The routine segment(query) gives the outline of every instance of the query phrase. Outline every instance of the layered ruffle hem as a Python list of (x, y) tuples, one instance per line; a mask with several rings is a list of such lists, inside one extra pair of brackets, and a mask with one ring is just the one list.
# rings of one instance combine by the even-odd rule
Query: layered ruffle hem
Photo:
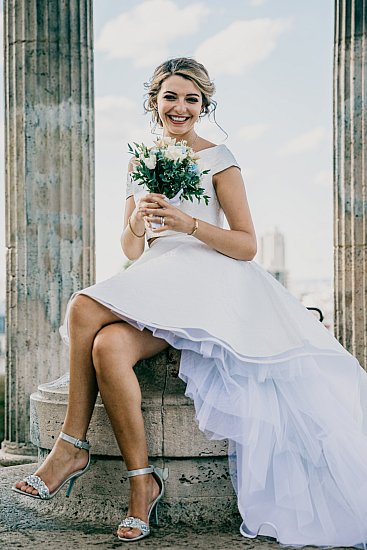
[[(145, 327), (177, 349), (182, 350), (179, 375), (186, 383), (186, 394), (194, 401), (197, 423), (209, 439), (228, 439), (230, 472), (243, 522), (239, 530), (244, 536), (252, 538), (260, 534), (276, 537), (280, 544), (295, 546), (314, 545), (327, 547), (350, 546), (366, 548), (367, 532), (367, 375), (358, 362), (300, 302), (255, 262), (238, 261), (218, 253), (192, 237), (178, 235), (159, 239), (127, 270), (109, 279), (74, 294), (86, 294), (107, 307), (122, 319), (141, 330)], [(68, 308), (64, 324), (60, 330), (63, 340), (68, 343)]]

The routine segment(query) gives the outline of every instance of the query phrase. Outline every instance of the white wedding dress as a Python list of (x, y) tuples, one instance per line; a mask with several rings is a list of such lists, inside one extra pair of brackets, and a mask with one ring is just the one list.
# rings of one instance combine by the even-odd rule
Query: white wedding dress
[[(158, 238), (131, 267), (107, 280), (77, 292), (91, 297), (140, 330), (148, 329), (182, 351), (179, 376), (187, 383), (186, 394), (194, 401), (198, 426), (211, 439), (228, 439), (230, 471), (243, 521), (240, 530), (245, 537), (254, 537), (258, 534), (275, 536), (280, 543), (287, 545), (347, 546), (366, 547), (367, 539), (367, 375), (358, 362), (300, 302), (254, 261), (235, 260), (212, 249), (193, 236), (167, 231)], [(181, 207), (187, 213), (218, 226), (223, 225), (223, 212), (216, 198), (211, 176), (238, 163), (225, 145), (219, 145), (200, 152), (202, 164), (211, 171), (204, 177), (202, 186), (211, 198), (209, 204), (185, 201)], [(146, 193), (141, 186), (129, 181), (127, 195)], [(60, 329), (63, 339), (68, 342), (68, 309), (64, 324)]]

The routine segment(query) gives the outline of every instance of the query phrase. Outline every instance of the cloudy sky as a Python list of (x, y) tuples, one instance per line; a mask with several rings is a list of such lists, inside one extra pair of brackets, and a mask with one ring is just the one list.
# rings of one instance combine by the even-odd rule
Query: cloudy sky
[[(94, 0), (96, 131), (96, 197), (97, 279), (101, 280), (115, 273), (124, 263), (119, 243), (123, 219), (125, 174), (128, 160), (127, 141), (152, 141), (149, 125), (149, 116), (143, 113), (144, 82), (148, 80), (155, 66), (167, 58), (181, 56), (192, 56), (206, 65), (217, 87), (217, 120), (230, 136), (225, 142), (241, 165), (258, 238), (269, 228), (276, 226), (285, 235), (287, 265), (292, 279), (332, 278), (332, 67), (333, 45), (333, 0), (192, 0)], [(212, 122), (202, 122), (198, 128), (200, 134), (216, 143), (224, 142), (226, 136)], [(3, 190), (3, 162), (1, 158), (0, 182)], [(0, 235), (2, 251), (4, 249), (4, 231), (2, 226)]]

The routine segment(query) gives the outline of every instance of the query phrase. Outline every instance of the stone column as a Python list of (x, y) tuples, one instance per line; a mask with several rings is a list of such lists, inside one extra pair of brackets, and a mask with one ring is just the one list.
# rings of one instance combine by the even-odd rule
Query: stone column
[(94, 125), (92, 0), (36, 0), (4, 0), (5, 87), (6, 223), (7, 268), (7, 346), (5, 426), (5, 440), (2, 447), (6, 452), (21, 454), (36, 454), (29, 436), (29, 397), (39, 384), (56, 378), (67, 369), (67, 348), (63, 346), (58, 332), (71, 292), (93, 283), (95, 275), (94, 212)]
[(335, 334), (339, 341), (367, 368), (367, 248), (366, 244), (367, 232), (367, 87), (367, 0), (336, 0), (335, 5), (334, 95), (334, 269), (335, 291)]

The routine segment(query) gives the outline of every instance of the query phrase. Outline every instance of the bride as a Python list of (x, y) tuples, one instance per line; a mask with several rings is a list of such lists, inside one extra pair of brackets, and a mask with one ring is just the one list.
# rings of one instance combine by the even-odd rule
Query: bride
[[(107, 280), (75, 293), (69, 303), (61, 335), (70, 348), (70, 379), (68, 409), (60, 436), (48, 457), (34, 474), (16, 483), (13, 490), (33, 498), (52, 499), (67, 482), (69, 493), (75, 480), (88, 470), (90, 463), (87, 431), (99, 389), (130, 478), (129, 512), (117, 529), (119, 539), (127, 542), (145, 537), (150, 533), (149, 521), (163, 495), (166, 472), (149, 465), (141, 406), (141, 391), (133, 368), (139, 360), (151, 357), (170, 345), (181, 350), (180, 376), (187, 384), (186, 394), (194, 400), (197, 423), (210, 439), (229, 439), (230, 471), (242, 518), (241, 533), (248, 538), (275, 533), (280, 544), (365, 547), (367, 540), (367, 409), (367, 375), (358, 363), (302, 304), (255, 262), (256, 238), (241, 172), (235, 158), (225, 145), (216, 145), (197, 134), (196, 123), (215, 108), (214, 87), (204, 66), (189, 57), (167, 60), (156, 69), (148, 86), (146, 109), (168, 138), (184, 139), (200, 156), (201, 165), (208, 170), (201, 185), (210, 197), (209, 204), (185, 201), (178, 208), (168, 203), (163, 195), (147, 192), (128, 175), (124, 230), (121, 237), (122, 250), (135, 263), (128, 269)], [(190, 293), (181, 289), (190, 280)], [(225, 215), (230, 229), (222, 228)], [(147, 279), (154, 281), (154, 286), (146, 284)], [(135, 168), (130, 162), (128, 173)]]

